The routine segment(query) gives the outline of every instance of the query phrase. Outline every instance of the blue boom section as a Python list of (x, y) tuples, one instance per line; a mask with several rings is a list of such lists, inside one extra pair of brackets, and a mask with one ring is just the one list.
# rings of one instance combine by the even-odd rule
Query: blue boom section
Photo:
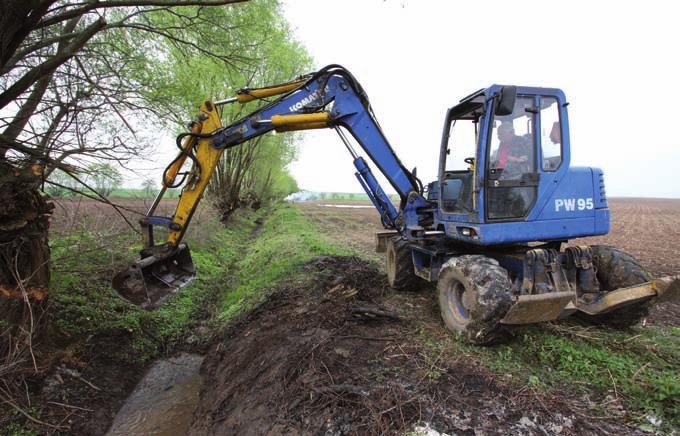
[(331, 126), (342, 126), (349, 131), (399, 195), (405, 208), (400, 213), (392, 204), (365, 161), (351, 150), (357, 171), (356, 175), (360, 183), (379, 212), (384, 226), (402, 231), (418, 227), (418, 208), (428, 207), (429, 203), (422, 197), (413, 177), (400, 162), (371, 112), (370, 106), (364, 92), (345, 69), (323, 73), (322, 69), (300, 88), (287, 94), (212, 135), (212, 144), (218, 148), (231, 148), (275, 129), (270, 120), (273, 116), (282, 115), (305, 114), (326, 111), (331, 115)]
[(381, 221), (385, 227), (395, 227), (396, 221), (398, 216), (398, 212), (390, 201), (388, 196), (384, 192), (365, 161), (361, 156), (354, 160), (354, 164), (358, 171), (355, 174), (359, 182), (378, 211), (381, 212)]

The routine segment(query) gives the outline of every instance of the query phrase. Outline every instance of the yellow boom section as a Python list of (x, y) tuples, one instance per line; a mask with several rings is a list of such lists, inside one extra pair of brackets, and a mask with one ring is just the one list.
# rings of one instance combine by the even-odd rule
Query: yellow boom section
[(271, 117), (271, 122), (277, 132), (282, 132), (300, 130), (319, 129), (329, 127), (328, 123), (332, 120), (329, 112), (320, 112), (319, 113), (282, 115), (275, 115)]
[[(179, 230), (170, 231), (168, 235), (168, 242), (173, 245), (177, 245), (187, 226), (208, 184), (220, 158), (224, 150), (213, 148), (210, 138), (199, 138), (196, 148), (195, 156), (200, 165), (200, 170), (194, 166), (191, 175), (183, 190), (177, 205), (173, 219), (174, 223), (179, 225)], [(193, 133), (210, 134), (221, 127), (221, 121), (214, 104), (210, 101), (205, 101), (200, 108), (201, 115), (195, 129), (191, 128)], [(187, 141), (191, 146), (197, 138), (187, 137)], [(174, 171), (173, 178), (180, 168), (170, 168)]]
[(286, 93), (294, 90), (306, 83), (307, 79), (306, 77), (294, 81), (279, 85), (269, 87), (250, 89), (245, 89), (237, 91), (236, 100), (242, 104), (256, 100), (272, 96)]

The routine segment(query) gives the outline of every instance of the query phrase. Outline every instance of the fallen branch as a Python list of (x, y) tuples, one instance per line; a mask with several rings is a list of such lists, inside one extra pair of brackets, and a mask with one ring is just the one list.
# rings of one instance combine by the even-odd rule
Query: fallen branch
[(364, 316), (370, 318), (385, 318), (397, 321), (402, 319), (396, 312), (384, 310), (376, 308), (362, 307), (355, 307), (350, 309), (350, 312), (353, 316), (358, 317)]
[(367, 391), (358, 386), (345, 384), (337, 384), (339, 385), (334, 385), (319, 387), (312, 387), (313, 391), (320, 394), (329, 393), (349, 393), (354, 394), (360, 396), (366, 397), (370, 394)]
[(76, 406), (53, 401), (48, 401), (49, 404), (52, 404), (63, 407), (74, 409), (91, 412), (95, 410)]
[(16, 404), (10, 399), (3, 394), (0, 394), (0, 398), (3, 404), (8, 404), (14, 409), (21, 414), (31, 421), (39, 425), (45, 426), (53, 429), (58, 430), (67, 429), (68, 427), (49, 424), (31, 416), (31, 415)]

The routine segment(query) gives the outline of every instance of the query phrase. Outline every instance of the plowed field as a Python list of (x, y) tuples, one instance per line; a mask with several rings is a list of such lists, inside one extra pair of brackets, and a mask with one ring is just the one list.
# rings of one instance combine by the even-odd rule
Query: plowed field
[[(606, 236), (580, 239), (571, 242), (587, 244), (605, 244), (615, 246), (633, 255), (655, 276), (676, 275), (680, 273), (680, 199), (661, 199), (615, 198), (609, 200), (612, 218), (610, 233)], [(345, 201), (300, 202), (298, 206), (326, 235), (344, 246), (350, 246), (366, 256), (382, 261), (382, 257), (374, 252), (374, 233), (382, 228), (378, 215), (369, 202)], [(655, 310), (650, 318), (659, 320), (667, 324), (680, 325), (680, 304), (667, 304)]]

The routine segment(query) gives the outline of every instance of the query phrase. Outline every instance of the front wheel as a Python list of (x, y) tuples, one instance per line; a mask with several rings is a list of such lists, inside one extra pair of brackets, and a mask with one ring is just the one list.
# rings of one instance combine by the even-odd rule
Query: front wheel
[(424, 284), (422, 279), (415, 275), (411, 249), (408, 245), (408, 242), (400, 237), (393, 237), (387, 241), (386, 254), (386, 270), (388, 282), (391, 288), (401, 291), (417, 290)]
[(511, 283), (506, 270), (500, 266), (496, 260), (480, 255), (465, 255), (450, 259), (445, 263), (440, 271), (437, 285), (441, 315), (448, 329), (462, 334), (467, 341), (478, 345), (506, 342), (511, 336), (510, 332), (500, 322), (514, 302), (511, 290)]

